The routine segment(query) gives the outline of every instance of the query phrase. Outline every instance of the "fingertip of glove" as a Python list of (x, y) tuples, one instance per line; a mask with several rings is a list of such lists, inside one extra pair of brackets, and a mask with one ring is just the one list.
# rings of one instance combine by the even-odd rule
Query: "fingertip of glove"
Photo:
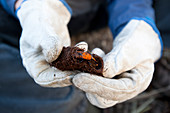
[(79, 85), (81, 82), (81, 75), (80, 77), (78, 73), (77, 75), (74, 76), (72, 80), (72, 81), (76, 87), (77, 87), (81, 86)]
[(84, 50), (85, 51), (89, 50), (88, 49), (88, 44), (86, 42), (82, 41), (83, 42), (80, 42), (74, 46)]
[(103, 71), (103, 76), (106, 78), (114, 78), (112, 77), (116, 76), (112, 70), (109, 70), (109, 68), (105, 68)]
[(50, 63), (56, 60), (59, 56), (62, 50), (62, 47), (60, 50), (58, 47), (58, 49), (44, 50), (43, 51), (45, 58), (48, 63)]
[(49, 36), (46, 40), (45, 38), (41, 43), (42, 51), (45, 57), (46, 61), (50, 63), (55, 60), (57, 59), (61, 52), (63, 48), (63, 45), (61, 40), (57, 37), (57, 38), (53, 36)]
[(103, 58), (104, 66), (103, 72), (103, 76), (107, 78), (113, 78), (117, 72), (118, 70), (117, 63), (113, 54), (111, 53), (106, 54)]
[(96, 54), (101, 57), (102, 57), (106, 54), (105, 53), (102, 49), (98, 48), (96, 48), (92, 50), (93, 55), (94, 54)]
[(50, 63), (56, 60), (59, 56), (61, 52), (61, 49), (60, 51), (58, 50), (56, 51), (51, 51), (47, 53), (46, 52), (45, 58), (48, 63)]
[(90, 83), (89, 82), (89, 77), (88, 73), (82, 73), (75, 75), (72, 80), (75, 86), (81, 89), (82, 87), (86, 87), (86, 84)]

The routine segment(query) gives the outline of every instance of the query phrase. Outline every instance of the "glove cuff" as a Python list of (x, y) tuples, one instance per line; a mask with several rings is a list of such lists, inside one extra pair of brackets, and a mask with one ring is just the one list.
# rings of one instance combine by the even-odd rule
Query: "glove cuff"
[(22, 4), (26, 1), (28, 0), (23, 0), (20, 5), (15, 11), (15, 17), (19, 18), (17, 17), (17, 13), (21, 7)]
[(72, 16), (72, 11), (71, 7), (67, 4), (65, 0), (60, 0), (70, 13)]
[[(72, 10), (68, 4), (67, 4), (65, 0), (58, 0), (63, 3), (63, 4), (67, 9), (72, 16)], [(20, 5), (15, 11), (14, 17), (15, 15), (16, 19), (17, 17), (18, 19), (17, 14), (20, 9), (22, 4), (26, 1), (29, 1), (27, 0), (23, 0)], [(17, 0), (15, 0), (15, 1), (16, 1)]]
[(158, 37), (160, 41), (161, 47), (161, 55), (162, 57), (163, 47), (163, 42), (159, 31), (158, 28), (157, 28), (155, 23), (154, 20), (148, 17), (143, 18), (133, 17), (135, 18), (131, 18), (137, 20), (142, 20), (149, 24), (153, 29), (155, 32), (156, 33), (158, 34)]
[[(141, 18), (135, 17), (130, 20), (129, 21), (128, 23), (122, 30), (115, 39), (113, 46), (114, 44), (114, 46), (121, 42), (122, 43), (126, 43), (128, 46), (128, 43), (132, 43), (130, 40), (133, 40), (133, 43), (137, 43), (140, 45), (135, 45), (138, 47), (143, 50), (145, 50), (141, 48), (144, 48), (148, 48), (151, 53), (150, 54), (152, 57), (154, 62), (158, 60), (161, 57), (163, 48), (163, 44), (159, 31), (156, 26), (153, 20), (147, 17), (145, 18)], [(142, 52), (145, 53), (149, 51), (146, 49), (146, 50)], [(143, 44), (145, 44), (145, 47), (144, 46)], [(160, 53), (157, 52), (160, 51)], [(155, 50), (155, 54), (154, 52)], [(150, 53), (146, 53), (148, 54)], [(155, 55), (157, 56), (154, 56)]]

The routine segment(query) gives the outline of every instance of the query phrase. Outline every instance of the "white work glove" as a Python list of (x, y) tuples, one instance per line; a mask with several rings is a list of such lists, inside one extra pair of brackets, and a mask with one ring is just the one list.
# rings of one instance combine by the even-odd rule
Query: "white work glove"
[[(147, 88), (151, 82), (154, 70), (154, 62), (160, 58), (161, 50), (161, 45), (160, 41), (159, 36), (149, 24), (142, 20), (136, 20), (134, 19), (129, 22), (116, 38), (113, 44), (113, 49), (106, 55), (99, 55), (103, 56), (104, 66), (103, 77), (98, 76), (91, 74), (85, 73), (81, 73), (74, 76), (73, 81), (74, 85), (86, 92), (86, 95), (88, 99), (92, 104), (101, 108), (105, 108), (110, 107), (116, 104), (127, 100), (132, 98), (136, 96)], [(100, 54), (104, 54), (98, 51), (93, 53)], [(116, 76), (119, 78), (112, 78)]]
[(19, 19), (20, 23), (22, 27), (22, 34), (20, 40), (20, 46), (21, 56), (23, 61), (23, 65), (24, 65), (27, 71), (35, 81), (37, 83), (42, 86), (49, 87), (62, 87), (66, 86), (71, 85), (71, 77), (72, 79), (74, 73), (69, 71), (61, 71), (55, 68), (53, 68), (48, 64), (50, 63), (58, 58), (62, 50), (63, 46), (70, 46), (70, 37), (68, 32), (67, 25), (70, 19), (71, 15), (70, 13), (60, 0), (29, 0), (24, 2), (23, 2), (17, 12), (17, 15)]

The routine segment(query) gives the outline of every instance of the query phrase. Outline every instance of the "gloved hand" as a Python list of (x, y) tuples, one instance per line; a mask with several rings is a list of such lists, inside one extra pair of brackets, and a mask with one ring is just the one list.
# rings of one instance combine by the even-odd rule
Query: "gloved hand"
[[(103, 55), (104, 65), (104, 71), (103, 73), (104, 77), (102, 77), (90, 74), (84, 73), (77, 74), (73, 79), (73, 84), (85, 92), (88, 99), (92, 104), (101, 108), (105, 108), (110, 107), (116, 104), (127, 100), (132, 98), (136, 96), (143, 91), (148, 87), (151, 81), (153, 75), (154, 69), (154, 62), (160, 58), (161, 50), (161, 45), (159, 37), (159, 33), (155, 32), (156, 30), (151, 27), (148, 23), (143, 20), (132, 19), (119, 34), (114, 41), (113, 45), (113, 49), (107, 55)], [(97, 54), (104, 54), (98, 50)], [(118, 78), (112, 78), (116, 76)]]
[(23, 62), (23, 64), (28, 72), (35, 81), (37, 83), (42, 86), (51, 87), (62, 87), (67, 86), (71, 84), (71, 79), (73, 76), (74, 72), (66, 71), (61, 71), (55, 68), (53, 68), (48, 64), (51, 62), (57, 59), (60, 54), (62, 50), (63, 46), (69, 46), (70, 44), (70, 39), (67, 27), (67, 25), (70, 19), (71, 15), (70, 13), (60, 0), (29, 0), (22, 3), (20, 8), (18, 9), (17, 10), (17, 15), (19, 19), (20, 23), (22, 27), (22, 34), (20, 40), (20, 49), (21, 55)]

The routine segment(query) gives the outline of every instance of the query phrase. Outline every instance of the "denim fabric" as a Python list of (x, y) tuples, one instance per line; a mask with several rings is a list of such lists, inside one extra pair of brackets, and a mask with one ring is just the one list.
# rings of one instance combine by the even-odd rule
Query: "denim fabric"
[(109, 26), (111, 30), (114, 37), (116, 37), (119, 33), (124, 27), (129, 20), (135, 17), (139, 18), (143, 18), (148, 17), (154, 20), (154, 9), (152, 8), (153, 0), (109, 0), (108, 5), (109, 22)]

